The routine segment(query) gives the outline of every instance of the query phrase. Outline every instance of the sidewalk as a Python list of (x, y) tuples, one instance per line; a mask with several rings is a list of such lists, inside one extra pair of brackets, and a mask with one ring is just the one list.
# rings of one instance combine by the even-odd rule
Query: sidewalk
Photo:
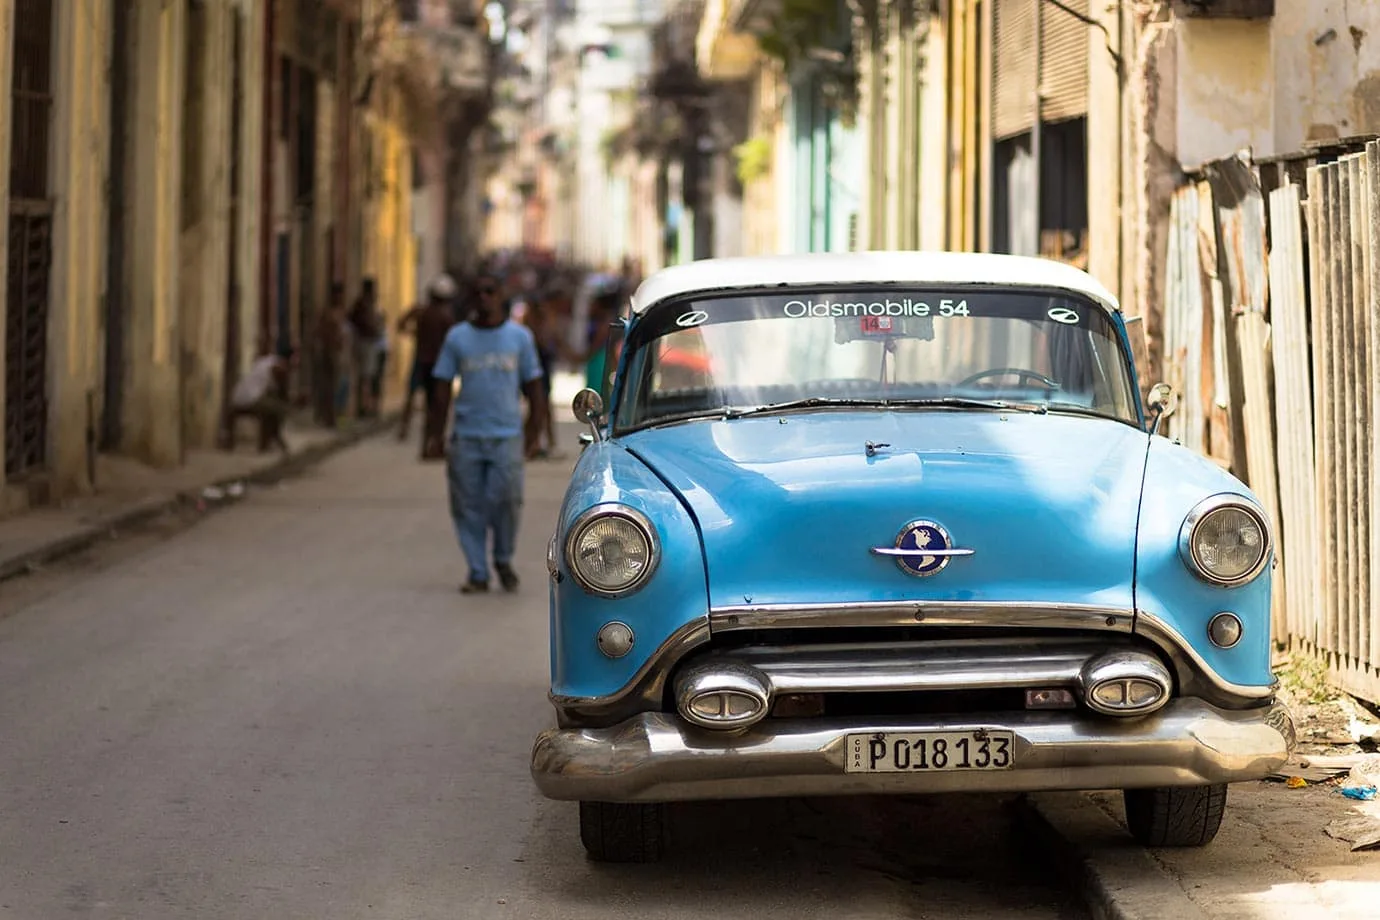
[[(259, 454), (246, 426), (236, 451), (190, 450), (184, 466), (161, 471), (120, 456), (102, 455), (97, 458), (97, 493), (54, 507), (41, 507), (0, 520), (0, 581), (25, 573), (46, 563), (79, 552), (107, 537), (137, 526), (181, 505), (213, 504), (243, 486), (270, 483), (315, 464), (335, 452), (397, 425), (402, 396), (396, 393), (387, 402), (381, 420), (343, 420), (340, 429), (331, 432), (314, 425), (309, 411), (297, 413), (284, 429), (292, 455), (285, 461), (277, 451)], [(584, 385), (583, 372), (559, 371), (553, 375), (551, 409), (557, 425), (575, 422), (569, 407), (574, 396)], [(574, 447), (573, 437), (570, 444), (562, 443), (557, 449), (568, 452)], [(213, 498), (208, 502), (202, 495), (209, 490)], [(420, 415), (414, 421), (414, 428), (421, 424)]]
[(1342, 795), (1339, 788), (1359, 781), (1328, 765), (1364, 758), (1374, 765), (1373, 741), (1364, 746), (1346, 741), (1380, 731), (1374, 717), (1345, 697), (1288, 703), (1298, 719), (1299, 747), (1292, 759), (1275, 779), (1231, 786), (1224, 820), (1217, 838), (1204, 848), (1146, 850), (1135, 843), (1126, 830), (1120, 792), (1038, 794), (1030, 797), (1027, 818), (1082, 889), (1095, 917), (1128, 920), (1372, 920), (1380, 916), (1380, 849), (1352, 849), (1380, 831), (1380, 800), (1356, 801)]
[[(97, 458), (96, 493), (57, 506), (41, 507), (0, 520), (0, 581), (20, 575), (46, 563), (83, 550), (101, 540), (155, 518), (176, 507), (201, 502), (212, 504), (222, 495), (232, 495), (245, 486), (270, 483), (318, 463), (336, 451), (395, 426), (402, 397), (393, 398), (380, 419), (344, 420), (335, 432), (313, 425), (310, 412), (296, 414), (286, 425), (284, 435), (291, 452), (286, 459), (276, 450), (260, 454), (246, 424), (235, 452), (214, 449), (189, 451), (184, 466), (161, 471), (120, 456), (103, 455)], [(204, 492), (213, 498), (207, 503)]]

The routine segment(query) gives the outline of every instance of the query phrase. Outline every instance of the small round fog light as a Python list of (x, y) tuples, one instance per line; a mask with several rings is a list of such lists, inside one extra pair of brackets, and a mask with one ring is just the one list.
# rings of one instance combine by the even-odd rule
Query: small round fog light
[(606, 624), (600, 629), (597, 635), (597, 643), (601, 652), (609, 658), (620, 658), (626, 655), (632, 649), (634, 642), (634, 635), (632, 629), (625, 623), (614, 621)]
[(1243, 626), (1240, 620), (1235, 614), (1228, 612), (1223, 612), (1214, 616), (1208, 626), (1208, 635), (1213, 644), (1224, 649), (1233, 648), (1240, 640), (1243, 633)]

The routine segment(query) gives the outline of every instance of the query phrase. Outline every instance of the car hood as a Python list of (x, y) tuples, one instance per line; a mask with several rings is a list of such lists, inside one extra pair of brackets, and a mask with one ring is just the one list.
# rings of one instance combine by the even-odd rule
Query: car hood
[[(830, 411), (728, 420), (697, 421), (634, 433), (622, 440), (677, 493), (696, 519), (704, 546), (711, 606), (929, 600), (1097, 604), (1132, 609), (1136, 529), (1148, 435), (1126, 424), (1096, 418), (987, 411), (910, 410)], [(893, 558), (872, 554), (871, 547), (892, 547), (903, 528), (914, 520), (934, 521), (946, 529), (955, 547), (973, 549), (973, 555), (954, 557), (944, 570), (924, 578), (904, 573)], [(888, 444), (867, 456), (866, 442)]]

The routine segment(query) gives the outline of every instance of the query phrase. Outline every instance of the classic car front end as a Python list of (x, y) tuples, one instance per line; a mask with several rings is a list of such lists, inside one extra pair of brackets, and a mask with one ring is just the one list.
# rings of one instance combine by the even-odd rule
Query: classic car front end
[[(1155, 434), (1140, 402), (1123, 321), (1114, 299), (1082, 271), (1043, 260), (954, 254), (852, 254), (700, 262), (653, 275), (634, 297), (611, 392), (582, 392), (575, 408), (596, 431), (575, 469), (550, 548), (552, 690), (558, 725), (535, 740), (531, 772), (545, 796), (579, 801), (582, 841), (595, 859), (652, 860), (661, 853), (664, 802), (772, 796), (1123, 788), (1131, 831), (1147, 845), (1203, 845), (1217, 832), (1228, 783), (1263, 778), (1287, 759), (1294, 731), (1269, 669), (1270, 527), (1251, 491), (1212, 463)], [(662, 357), (690, 349), (705, 358), (696, 372), (661, 373)]]

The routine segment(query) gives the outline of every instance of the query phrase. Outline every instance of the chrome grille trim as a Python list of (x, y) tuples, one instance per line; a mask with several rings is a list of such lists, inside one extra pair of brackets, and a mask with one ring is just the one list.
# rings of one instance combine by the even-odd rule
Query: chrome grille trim
[(888, 601), (853, 603), (731, 605), (712, 608), (709, 615), (711, 633), (747, 630), (797, 628), (928, 626), (937, 627), (979, 627), (1065, 629), (1094, 629), (1132, 633), (1135, 616), (1134, 609), (1110, 606), (1034, 602)]

